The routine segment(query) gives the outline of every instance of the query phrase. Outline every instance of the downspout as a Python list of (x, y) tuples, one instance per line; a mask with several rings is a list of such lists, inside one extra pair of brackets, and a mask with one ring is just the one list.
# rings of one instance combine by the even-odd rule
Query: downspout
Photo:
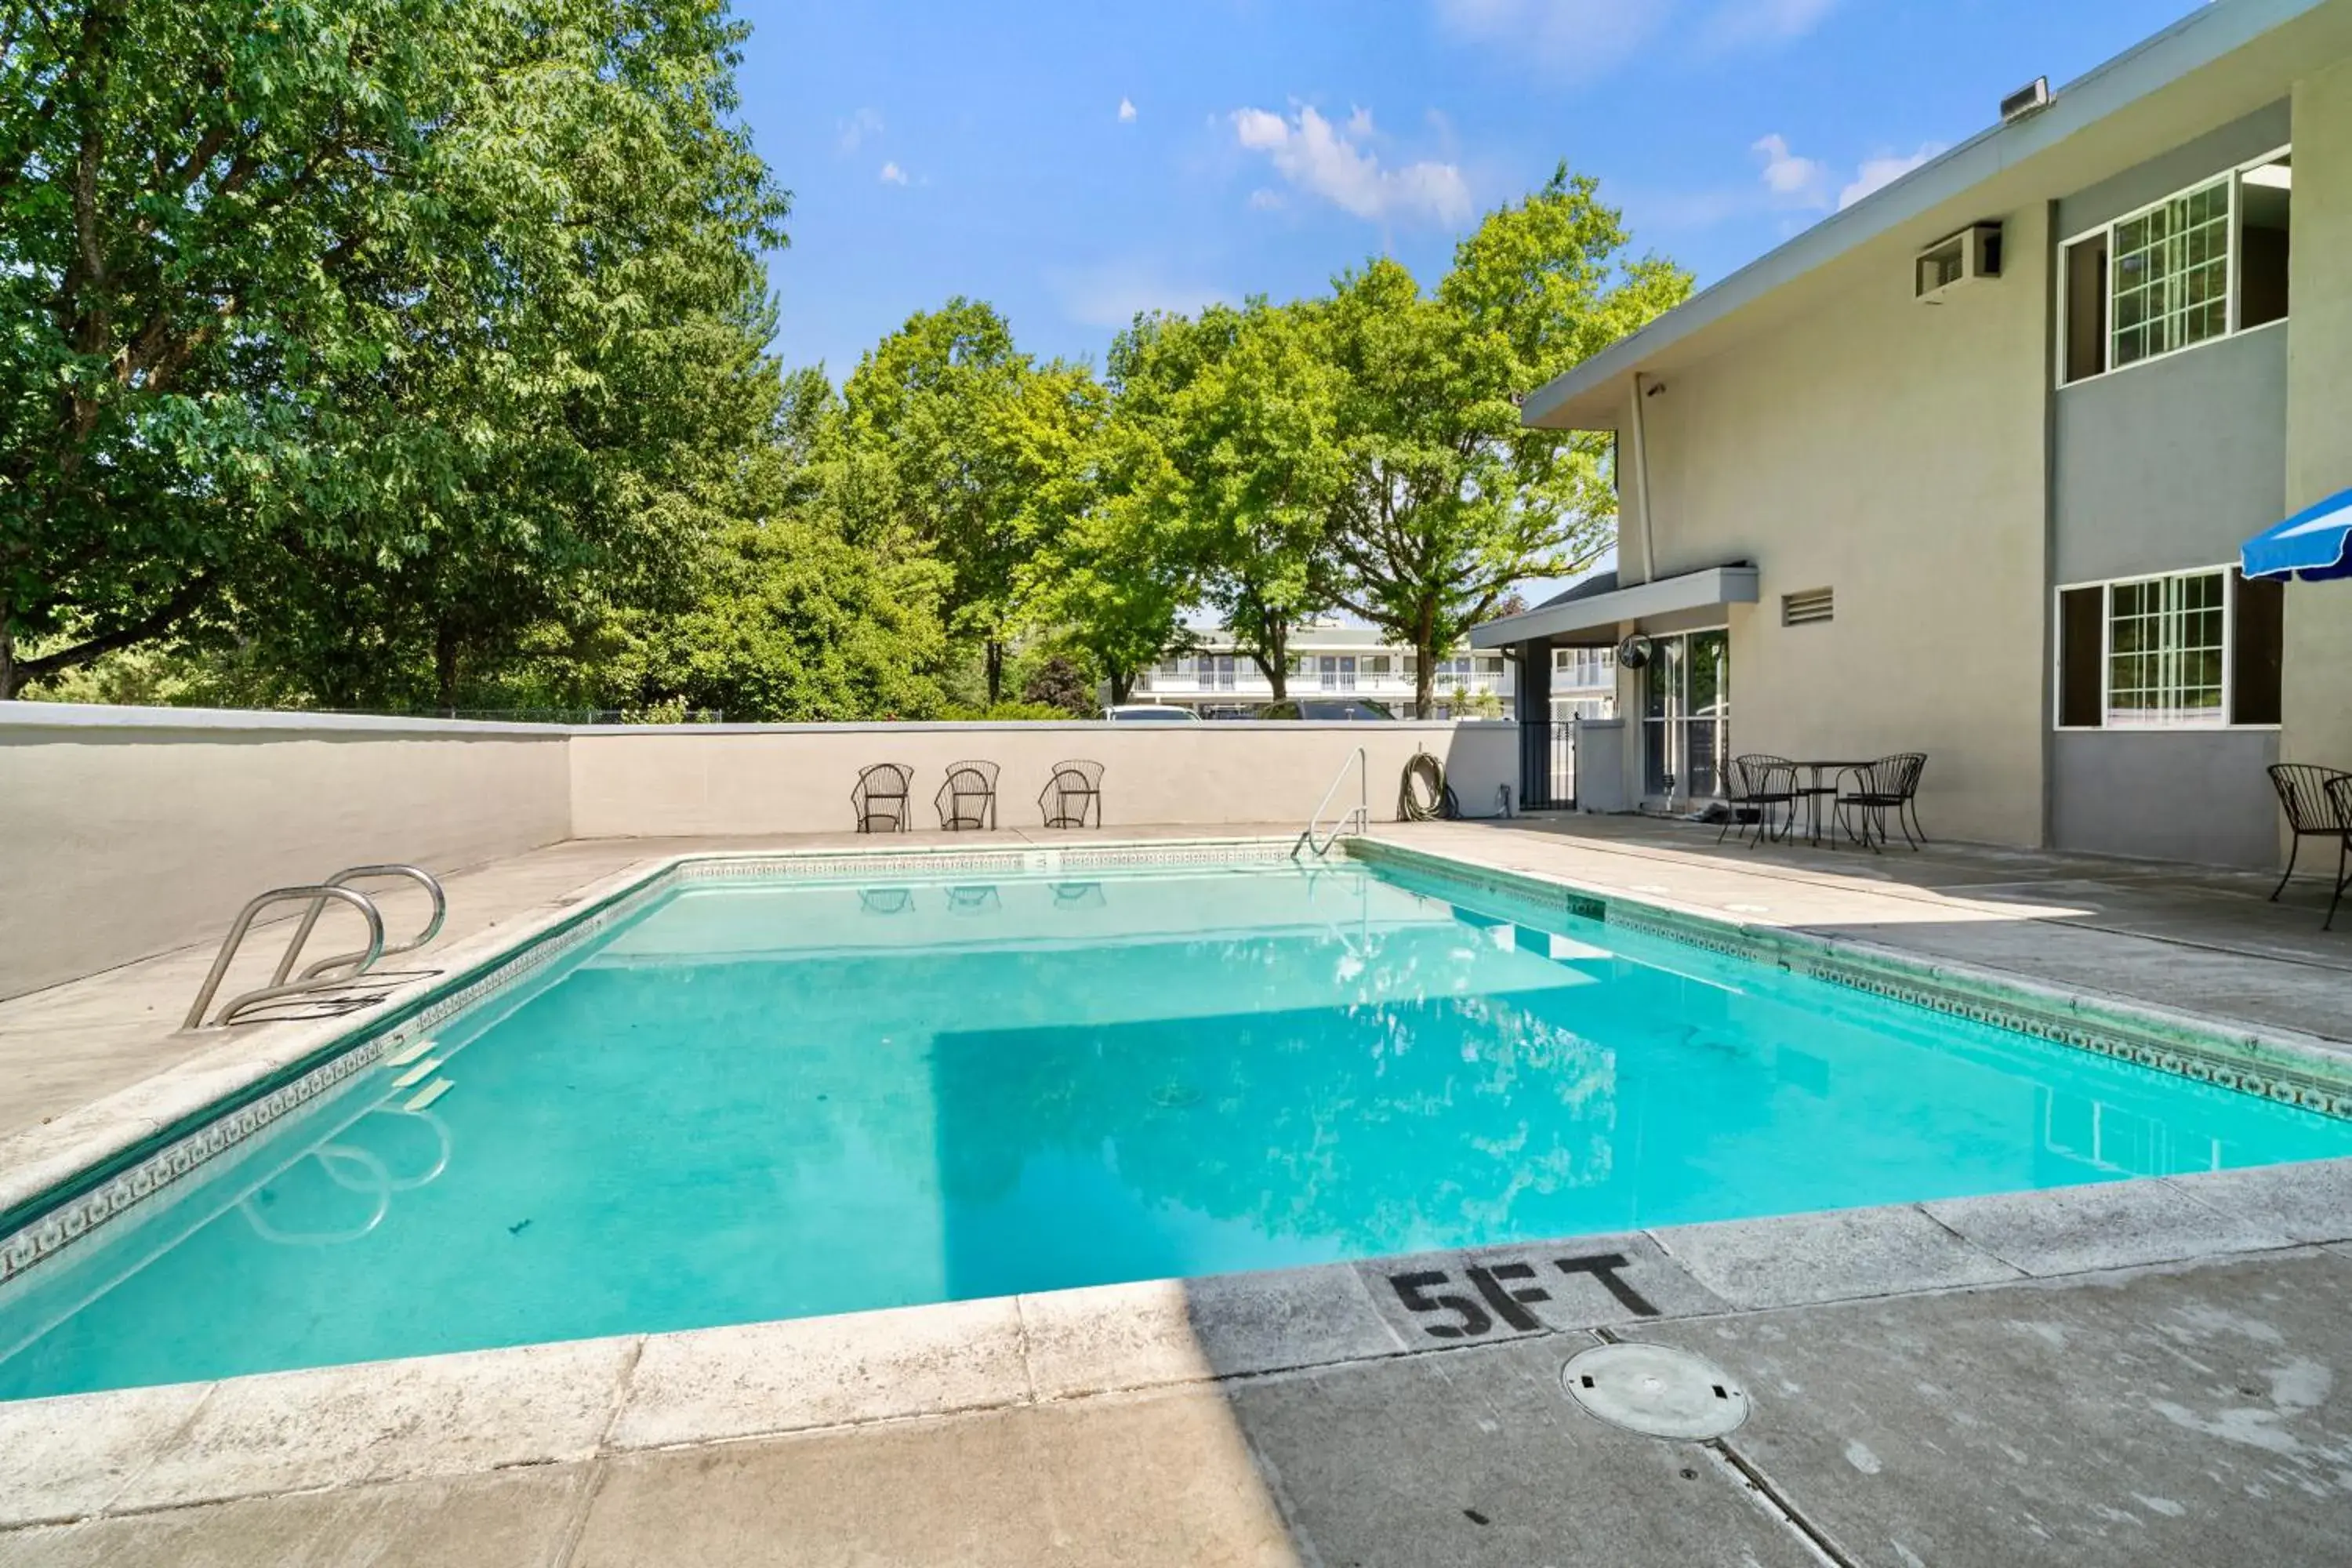
[(1642, 373), (1635, 372), (1633, 378), (1632, 417), (1631, 423), (1633, 466), (1640, 503), (1640, 532), (1643, 548), (1643, 583), (1648, 583), (1655, 579), (1654, 542), (1652, 521), (1650, 478), (1646, 458), (1645, 420), (1644, 405), (1646, 394)]

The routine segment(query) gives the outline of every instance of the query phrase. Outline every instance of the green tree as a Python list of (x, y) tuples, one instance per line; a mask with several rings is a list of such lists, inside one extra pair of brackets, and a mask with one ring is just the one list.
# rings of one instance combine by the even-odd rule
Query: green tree
[(767, 433), (733, 468), (711, 510), (731, 521), (694, 538), (684, 590), (611, 611), (576, 649), (561, 683), (597, 707), (711, 709), (742, 721), (824, 721), (932, 717), (946, 705), (940, 679), (948, 648), (941, 607), (950, 573), (906, 531), (891, 501), (889, 471), (848, 441), (844, 409), (820, 370), (786, 375)]
[(1085, 492), (1078, 467), (1102, 414), (1102, 389), (1083, 368), (1055, 362), (1041, 366), (1017, 349), (1008, 324), (990, 305), (958, 297), (936, 311), (919, 312), (865, 356), (845, 387), (851, 439), (881, 461), (903, 521), (953, 573), (948, 601), (951, 630), (982, 646), (988, 704), (1002, 700), (1007, 649), (1024, 617), (1020, 600), (1025, 563), (1050, 542)]
[(692, 415), (719, 384), (751, 386), (742, 345), (759, 341), (760, 249), (781, 243), (784, 202), (731, 118), (739, 28), (714, 0), (60, 0), (8, 7), (0, 31), (0, 296), (13, 351), (0, 362), (0, 695), (205, 621), (268, 637), (267, 656), (323, 696), (362, 691), (371, 672), (419, 654), (448, 698), (461, 656), (585, 595), (589, 579), (677, 521), (708, 475), (709, 431), (757, 421), (756, 404)]
[(1339, 601), (1417, 653), (1416, 707), (1424, 715), (1433, 707), (1434, 664), (1522, 578), (1568, 575), (1589, 564), (1613, 538), (1614, 503), (1604, 437), (1523, 428), (1515, 396), (1552, 378), (1687, 296), (1688, 274), (1655, 257), (1629, 261), (1621, 215), (1599, 203), (1593, 180), (1570, 176), (1564, 163), (1540, 192), (1493, 213), (1456, 247), (1452, 270), (1431, 295), (1393, 260), (1381, 259), (1337, 279), (1334, 300), (1318, 319), (1328, 357), (1343, 379), (1337, 424), (1349, 477), (1332, 514), (1331, 540), (1345, 578)]
[(1301, 622), (1331, 606), (1336, 595), (1328, 520), (1348, 474), (1336, 437), (1340, 380), (1318, 352), (1311, 305), (1275, 307), (1257, 298), (1240, 309), (1213, 305), (1197, 319), (1145, 317), (1115, 342), (1110, 365), (1118, 417), (1156, 444), (1164, 467), (1159, 483), (1138, 495), (1152, 527), (1191, 552), (1198, 600), (1213, 610), (1268, 679), (1277, 700), (1286, 695), (1290, 634)]

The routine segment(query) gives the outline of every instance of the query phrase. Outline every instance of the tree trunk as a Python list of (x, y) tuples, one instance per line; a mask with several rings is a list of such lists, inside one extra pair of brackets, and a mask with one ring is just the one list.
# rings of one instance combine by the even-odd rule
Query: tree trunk
[(14, 657), (12, 620), (7, 604), (0, 600), (0, 700), (15, 700), (17, 689), (16, 665)]
[(437, 705), (444, 713), (454, 713), (457, 704), (459, 647), (457, 627), (445, 619), (436, 627), (435, 658)]
[(987, 698), (989, 706), (993, 707), (1001, 700), (1004, 667), (1004, 650), (1003, 645), (992, 637), (984, 646), (984, 654)]
[(1433, 709), (1435, 652), (1426, 630), (1416, 634), (1414, 644), (1416, 665), (1415, 677), (1414, 718), (1421, 719), (1429, 718)]
[(1275, 627), (1275, 634), (1270, 640), (1270, 664), (1266, 670), (1275, 701), (1286, 700), (1288, 666), (1286, 626)]
[(1116, 668), (1111, 668), (1107, 672), (1113, 704), (1122, 704), (1128, 701), (1132, 691), (1134, 681), (1133, 672), (1123, 672)]

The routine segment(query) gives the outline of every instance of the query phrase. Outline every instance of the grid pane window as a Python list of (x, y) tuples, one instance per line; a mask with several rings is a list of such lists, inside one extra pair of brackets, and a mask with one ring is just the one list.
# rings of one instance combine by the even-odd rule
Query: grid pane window
[(2225, 573), (2210, 572), (2116, 584), (2109, 590), (2106, 721), (2113, 724), (2221, 721), (2224, 710)]
[(2225, 177), (2187, 193), (2114, 226), (2110, 311), (2112, 340), (2111, 367), (2119, 367), (2222, 335), (2228, 329), (2230, 246), (2230, 179)]

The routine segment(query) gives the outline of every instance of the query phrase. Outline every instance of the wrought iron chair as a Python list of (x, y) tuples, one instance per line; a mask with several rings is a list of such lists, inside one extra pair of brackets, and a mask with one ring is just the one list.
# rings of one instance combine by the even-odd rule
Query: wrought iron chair
[(1101, 783), (1105, 770), (1102, 763), (1082, 760), (1068, 760), (1054, 763), (1052, 774), (1038, 798), (1045, 827), (1050, 828), (1101, 827)]
[(2347, 869), (2347, 860), (2352, 860), (2352, 774), (2338, 773), (2326, 782), (2326, 795), (2336, 814), (2340, 826), (2338, 870), (2323, 931), (2331, 931), (2337, 908), (2348, 889), (2352, 889), (2352, 869)]
[(904, 833), (911, 829), (911, 813), (909, 801), (912, 770), (905, 765), (884, 763), (861, 768), (851, 795), (857, 833), (894, 832)]
[(1916, 832), (1916, 794), (1927, 760), (1925, 753), (1898, 753), (1885, 756), (1864, 768), (1848, 769), (1842, 776), (1839, 794), (1834, 797), (1836, 813), (1850, 837), (1876, 851), (1888, 841), (1887, 822), (1890, 815), (1915, 852), (1926, 842), (1923, 828)]
[(1732, 759), (1728, 780), (1732, 786), (1730, 811), (1717, 839), (1720, 844), (1735, 826), (1746, 829), (1751, 823), (1756, 832), (1749, 847), (1759, 846), (1772, 830), (1776, 808), (1781, 813), (1783, 836), (1792, 825), (1799, 795), (1795, 763), (1786, 759), (1767, 754), (1748, 754)]
[[(2352, 777), (2344, 771), (2309, 763), (2273, 763), (2266, 769), (2291, 831), (2290, 858), (2286, 868), (2270, 898), (2275, 902), (2291, 879), (2302, 837), (2308, 837), (2341, 839), (2352, 827), (2352, 814), (2348, 814), (2334, 788), (2336, 782)], [(2343, 857), (2339, 854), (2339, 880), (2343, 870)]]
[(997, 826), (995, 794), (999, 767), (995, 763), (983, 760), (952, 762), (948, 767), (946, 779), (934, 799), (943, 830), (992, 830)]

